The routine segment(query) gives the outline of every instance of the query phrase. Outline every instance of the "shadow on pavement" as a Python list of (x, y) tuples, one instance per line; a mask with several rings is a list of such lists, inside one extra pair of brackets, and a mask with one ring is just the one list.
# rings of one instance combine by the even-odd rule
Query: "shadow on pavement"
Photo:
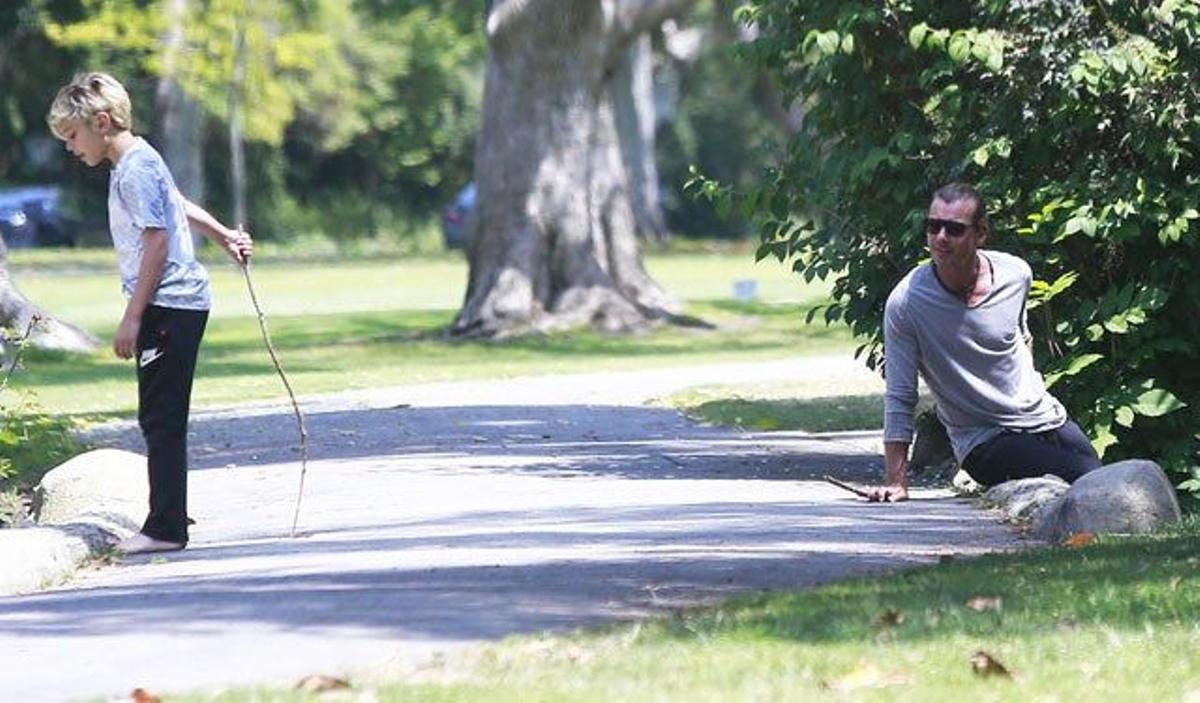
[(142, 630), (215, 636), (233, 623), (264, 623), (281, 630), (369, 630), (382, 637), (469, 639), (633, 617), (746, 592), (747, 582), (762, 590), (797, 588), (907, 564), (927, 563), (932, 556), (969, 544), (981, 551), (999, 547), (977, 533), (979, 526), (964, 523), (953, 501), (923, 501), (884, 511), (858, 503), (784, 503), (736, 506), (725, 503), (619, 509), (580, 509), (558, 516), (540, 511), (491, 511), (359, 529), (328, 530), (300, 540), (274, 539), (192, 548), (157, 564), (140, 558), (137, 568), (167, 572), (148, 584), (81, 589), (0, 600), (0, 628), (19, 637), (88, 637)]
[[(550, 476), (589, 475), (636, 479), (721, 478), (772, 480), (813, 479), (829, 472), (847, 480), (876, 481), (882, 464), (878, 455), (859, 444), (779, 433), (748, 433), (694, 424), (672, 409), (646, 407), (566, 405), (562, 406), (491, 406), (394, 408), (307, 413), (310, 460), (404, 456), (413, 461), (425, 455), (431, 464), (453, 456), (460, 471), (473, 466), (470, 457), (493, 457), (493, 461), (482, 459), (473, 465), (487, 471), (510, 469)], [(189, 441), (192, 470), (222, 467), (299, 461), (299, 446), (293, 417), (287, 413), (244, 417), (202, 416), (192, 421)], [(135, 427), (92, 437), (93, 443), (144, 452)]]

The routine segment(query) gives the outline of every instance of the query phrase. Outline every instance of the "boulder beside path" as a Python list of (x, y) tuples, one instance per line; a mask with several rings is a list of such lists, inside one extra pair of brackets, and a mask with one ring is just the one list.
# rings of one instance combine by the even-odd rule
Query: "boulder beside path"
[(37, 526), (0, 530), (0, 596), (33, 591), (65, 579), (83, 562), (102, 552), (139, 529), (147, 509), (148, 495), (145, 456), (136, 453), (112, 449), (100, 449), (80, 454), (48, 472), (35, 490), (33, 510)]
[(1055, 543), (1077, 533), (1108, 534), (1137, 534), (1151, 532), (1181, 519), (1181, 511), (1174, 488), (1159, 464), (1148, 460), (1127, 460), (1103, 466), (1085, 475), (1071, 485), (1054, 475), (1004, 482), (989, 489), (982, 498), (984, 503), (1002, 512), (1007, 520), (1030, 525), (1033, 538)]
[(1056, 542), (1077, 533), (1112, 534), (1137, 534), (1150, 532), (1181, 519), (1181, 512), (1175, 490), (1165, 473), (1156, 462), (1145, 460), (1127, 460), (1104, 466), (1086, 474), (1038, 514), (1033, 530), (1034, 537)]

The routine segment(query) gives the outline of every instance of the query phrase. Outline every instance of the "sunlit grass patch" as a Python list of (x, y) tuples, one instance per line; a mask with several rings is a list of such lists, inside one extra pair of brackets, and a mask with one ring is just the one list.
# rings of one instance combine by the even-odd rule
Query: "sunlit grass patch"
[[(1080, 549), (1055, 548), (966, 560), (834, 584), (807, 591), (749, 596), (730, 600), (717, 607), (685, 611), (643, 622), (582, 631), (574, 634), (516, 637), (424, 665), (349, 677), (358, 692), (369, 691), (381, 701), (808, 701), (812, 700), (921, 701), (1022, 701), (1037, 700), (1188, 701), (1200, 693), (1200, 672), (1194, 663), (1200, 640), (1200, 520), (1160, 535), (1129, 538), (1107, 537)], [(218, 701), (293, 700), (292, 694), (279, 690), (223, 692)], [(987, 672), (977, 664), (981, 651), (1000, 667)]]

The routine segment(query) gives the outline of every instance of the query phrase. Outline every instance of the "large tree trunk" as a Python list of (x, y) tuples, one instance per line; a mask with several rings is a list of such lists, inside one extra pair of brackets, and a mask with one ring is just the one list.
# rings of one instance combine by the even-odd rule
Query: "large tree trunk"
[[(0, 340), (22, 336), (27, 330), (31, 332), (30, 341), (35, 348), (84, 353), (92, 351), (99, 346), (99, 340), (89, 333), (75, 326), (57, 319), (35, 305), (18, 290), (8, 271), (7, 249), (0, 240), (0, 328), (7, 328), (9, 334), (0, 333)], [(7, 345), (0, 343), (0, 351), (7, 353)], [(31, 328), (31, 322), (35, 316), (40, 321)]]
[(650, 35), (646, 33), (635, 40), (619, 63), (611, 81), (617, 128), (622, 155), (628, 172), (630, 195), (638, 234), (645, 238), (664, 240), (669, 236), (662, 210), (655, 147), (655, 140), (658, 118), (655, 102), (653, 74), (653, 54)]
[(634, 40), (672, 14), (686, 10), (694, 0), (507, 0), (493, 3), (488, 19), (489, 48), (482, 124), (476, 155), (477, 206), (469, 228), (470, 277), (465, 300), (451, 330), (458, 335), (498, 336), (588, 323), (607, 331), (629, 331), (678, 312), (679, 304), (650, 278), (641, 263), (635, 229), (636, 216), (629, 172), (617, 132), (612, 83)]
[(162, 51), (162, 73), (157, 85), (155, 98), (157, 121), (156, 130), (160, 138), (164, 158), (181, 193), (193, 202), (202, 203), (204, 199), (204, 166), (201, 149), (202, 121), (199, 104), (181, 91), (176, 75), (180, 52), (184, 45), (186, 20), (188, 12), (188, 0), (169, 0), (165, 6), (167, 30), (163, 36)]

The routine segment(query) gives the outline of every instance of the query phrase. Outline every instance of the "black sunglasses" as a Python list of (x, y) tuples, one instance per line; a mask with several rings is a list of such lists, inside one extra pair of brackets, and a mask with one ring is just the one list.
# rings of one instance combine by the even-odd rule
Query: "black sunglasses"
[(965, 223), (957, 221), (944, 219), (927, 217), (925, 221), (925, 229), (928, 235), (935, 235), (944, 228), (951, 238), (957, 238), (962, 237), (973, 224)]

